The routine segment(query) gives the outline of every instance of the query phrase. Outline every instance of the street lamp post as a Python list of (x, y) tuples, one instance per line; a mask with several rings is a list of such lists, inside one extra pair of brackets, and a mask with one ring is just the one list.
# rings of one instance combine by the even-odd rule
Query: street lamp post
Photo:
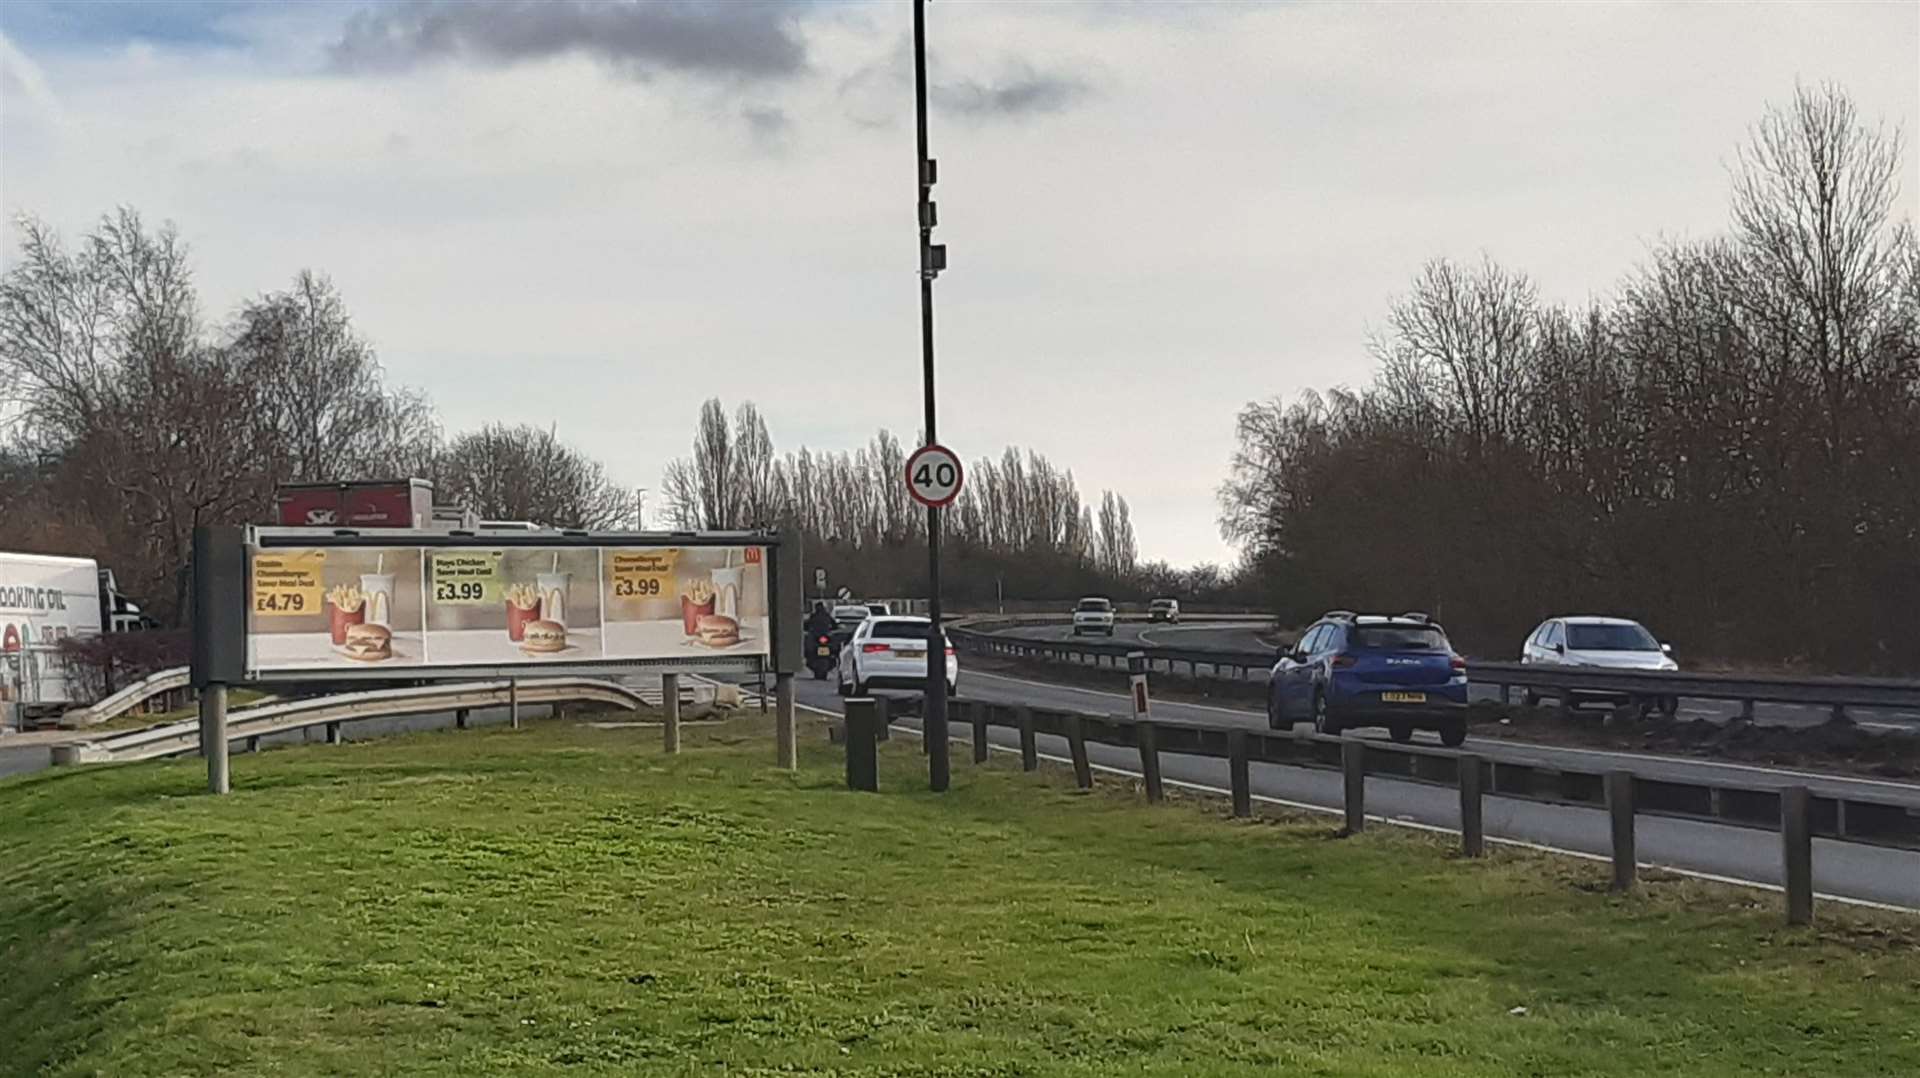
[[(917, 153), (916, 165), (924, 399), (924, 446), (937, 444), (934, 369), (933, 280), (945, 265), (945, 246), (932, 244), (932, 230), (938, 220), (930, 191), (937, 178), (936, 163), (928, 154), (927, 85), (924, 16), (925, 0), (914, 0), (913, 11)], [(923, 733), (927, 743), (931, 791), (943, 792), (949, 787), (950, 769), (947, 714), (946, 654), (943, 644), (940, 571), (941, 510), (931, 504), (927, 509), (929, 620)]]

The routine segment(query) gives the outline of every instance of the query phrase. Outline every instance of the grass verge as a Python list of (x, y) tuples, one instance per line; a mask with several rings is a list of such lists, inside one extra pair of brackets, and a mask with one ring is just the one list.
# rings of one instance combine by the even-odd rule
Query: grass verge
[(776, 771), (763, 718), (689, 731), (687, 752), (663, 758), (655, 731), (549, 724), (292, 749), (236, 759), (233, 796), (204, 797), (197, 761), (101, 768), (0, 781), (0, 1069), (17, 1074), (695, 1074), (977, 1075), (1244, 1074), (1393, 1075), (1920, 1074), (1920, 936), (1912, 919), (1836, 910), (1811, 931), (1782, 928), (1772, 896), (1674, 879), (1624, 899), (1604, 894), (1603, 867), (1505, 850), (1481, 864), (1454, 859), (1440, 840), (1390, 830), (1339, 840), (1322, 817), (1231, 823), (1207, 800), (1146, 807), (1124, 783), (1080, 794), (1063, 774), (958, 763), (949, 795), (925, 794), (917, 741), (886, 746), (881, 795), (845, 792), (836, 755), (811, 726), (797, 775)]

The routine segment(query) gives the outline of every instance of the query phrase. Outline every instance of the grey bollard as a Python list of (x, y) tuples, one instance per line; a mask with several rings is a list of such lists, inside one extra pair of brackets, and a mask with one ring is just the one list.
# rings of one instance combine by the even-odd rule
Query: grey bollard
[(1150, 720), (1136, 723), (1137, 741), (1147, 799), (1150, 803), (1158, 803), (1164, 800), (1164, 793), (1157, 742), (1156, 726)]
[(1355, 739), (1347, 739), (1341, 743), (1341, 757), (1343, 776), (1345, 831), (1348, 835), (1361, 833), (1365, 827), (1365, 743)]
[(1462, 854), (1470, 858), (1478, 858), (1484, 855), (1483, 804), (1483, 781), (1482, 760), (1478, 755), (1467, 754), (1457, 758), (1460, 804)]
[(1637, 876), (1634, 775), (1630, 772), (1617, 770), (1607, 772), (1604, 777), (1605, 796), (1610, 819), (1613, 876), (1612, 889), (1618, 893), (1632, 890)]
[(667, 755), (679, 754), (681, 746), (679, 679), (678, 673), (662, 673), (663, 747)]
[(873, 698), (876, 727), (875, 734), (876, 741), (884, 743), (890, 741), (891, 731), (891, 702), (886, 698)]
[(1249, 765), (1246, 731), (1231, 728), (1228, 732), (1228, 745), (1231, 787), (1232, 815), (1237, 818), (1251, 817), (1251, 803)]
[(1809, 816), (1810, 796), (1807, 786), (1793, 786), (1780, 790), (1781, 824), (1787, 924), (1804, 925), (1811, 923), (1813, 915), (1812, 844)]
[(1034, 718), (1030, 707), (1026, 705), (1018, 705), (1015, 709), (1015, 718), (1019, 733), (1022, 770), (1030, 772), (1038, 768), (1037, 742)]
[(849, 789), (872, 792), (877, 790), (877, 761), (876, 730), (880, 717), (872, 699), (856, 698), (847, 701), (845, 707), (846, 749), (846, 780)]

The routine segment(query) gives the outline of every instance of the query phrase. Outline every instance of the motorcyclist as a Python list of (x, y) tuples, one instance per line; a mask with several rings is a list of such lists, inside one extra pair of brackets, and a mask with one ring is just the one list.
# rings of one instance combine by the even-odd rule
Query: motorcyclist
[(835, 625), (830, 613), (824, 602), (816, 602), (805, 623), (805, 628), (809, 634), (820, 635), (830, 634)]

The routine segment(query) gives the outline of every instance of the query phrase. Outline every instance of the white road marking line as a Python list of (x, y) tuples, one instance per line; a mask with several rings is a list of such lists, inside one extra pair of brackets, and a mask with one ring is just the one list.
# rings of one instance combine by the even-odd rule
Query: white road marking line
[[(1557, 745), (1500, 738), (1485, 741), (1528, 749), (1570, 752), (1707, 767), (1726, 768), (1778, 776), (1812, 778), (1887, 787), (1911, 792), (1920, 791), (1920, 783), (1861, 778), (1838, 773), (1810, 772), (1696, 758)], [(1075, 692), (1127, 701), (1127, 696), (1121, 694), (974, 671), (971, 676), (1012, 682), (1050, 689)], [(1254, 718), (1261, 718), (1263, 713), (1247, 708), (1229, 708), (1167, 700), (1167, 706), (1206, 710)]]

